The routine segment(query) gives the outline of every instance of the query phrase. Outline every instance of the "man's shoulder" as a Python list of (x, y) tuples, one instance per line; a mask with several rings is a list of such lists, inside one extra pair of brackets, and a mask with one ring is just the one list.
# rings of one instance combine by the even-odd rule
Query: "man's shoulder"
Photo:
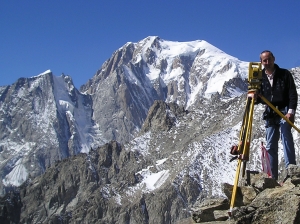
[(290, 71), (288, 69), (279, 67), (276, 63), (275, 65), (276, 73), (278, 72), (279, 74), (284, 75), (291, 75)]

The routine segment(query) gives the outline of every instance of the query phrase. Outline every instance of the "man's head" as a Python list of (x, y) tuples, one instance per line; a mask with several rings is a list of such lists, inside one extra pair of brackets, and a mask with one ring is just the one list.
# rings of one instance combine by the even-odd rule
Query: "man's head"
[(266, 70), (273, 70), (274, 68), (275, 57), (274, 56), (272, 52), (268, 50), (263, 51), (260, 55), (260, 60), (262, 64)]

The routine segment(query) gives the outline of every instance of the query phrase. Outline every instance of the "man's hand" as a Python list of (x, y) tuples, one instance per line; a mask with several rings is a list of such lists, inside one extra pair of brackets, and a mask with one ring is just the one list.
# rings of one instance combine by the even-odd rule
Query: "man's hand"
[(248, 97), (253, 98), (254, 98), (255, 103), (256, 101), (258, 96), (257, 91), (258, 90), (252, 91), (254, 90), (250, 91), (249, 91), (247, 95)]
[(295, 118), (294, 114), (288, 113), (284, 116), (287, 118), (293, 123), (294, 123), (295, 119)]

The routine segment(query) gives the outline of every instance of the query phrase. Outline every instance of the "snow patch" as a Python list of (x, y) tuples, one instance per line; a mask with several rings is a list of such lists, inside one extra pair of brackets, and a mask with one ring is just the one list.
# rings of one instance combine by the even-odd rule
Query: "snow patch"
[(13, 185), (18, 187), (19, 186), (26, 181), (27, 177), (28, 177), (28, 173), (26, 168), (25, 167), (22, 163), (22, 159), (19, 159), (15, 164), (14, 168), (12, 170), (9, 174), (7, 174), (3, 180), (3, 184), (6, 186)]

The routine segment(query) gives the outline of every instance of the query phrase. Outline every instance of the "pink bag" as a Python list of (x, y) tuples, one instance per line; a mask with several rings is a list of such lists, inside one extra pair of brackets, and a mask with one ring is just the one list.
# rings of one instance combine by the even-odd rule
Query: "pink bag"
[(267, 174), (270, 179), (272, 177), (272, 173), (270, 163), (270, 161), (267, 150), (266, 149), (263, 144), (263, 142), (261, 142), (261, 146), (262, 154), (261, 153), (262, 168), (263, 172)]

